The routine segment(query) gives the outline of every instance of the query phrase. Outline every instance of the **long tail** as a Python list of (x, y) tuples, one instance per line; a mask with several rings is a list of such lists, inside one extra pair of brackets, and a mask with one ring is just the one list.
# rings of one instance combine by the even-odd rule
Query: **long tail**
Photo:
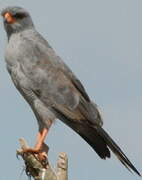
[(106, 157), (110, 158), (110, 153), (109, 149), (111, 149), (113, 152), (124, 166), (130, 171), (132, 170), (137, 174), (140, 176), (142, 175), (138, 172), (138, 171), (130, 161), (120, 148), (108, 134), (103, 128), (99, 127), (95, 128), (93, 127), (89, 127), (88, 129), (89, 133), (79, 133), (82, 138), (93, 148), (102, 159), (106, 159)]
[(85, 123), (89, 121), (81, 121), (84, 123), (78, 123), (78, 122), (68, 118), (62, 112), (57, 109), (54, 108), (55, 111), (60, 119), (66, 124), (70, 127), (84, 139), (96, 152), (102, 159), (110, 158), (111, 154), (109, 149), (111, 149), (120, 161), (127, 169), (131, 171), (132, 170), (137, 174), (140, 176), (142, 175), (138, 172), (138, 171), (133, 165), (123, 152), (119, 147), (107, 133), (101, 126), (94, 127), (92, 124)]

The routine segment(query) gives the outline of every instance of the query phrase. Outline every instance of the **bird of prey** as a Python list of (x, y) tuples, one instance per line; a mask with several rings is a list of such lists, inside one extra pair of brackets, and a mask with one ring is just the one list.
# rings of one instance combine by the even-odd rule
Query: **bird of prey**
[(110, 150), (113, 152), (125, 167), (132, 170), (140, 176), (140, 174), (119, 147), (102, 127), (103, 123), (101, 116), (96, 104), (91, 101), (80, 81), (62, 60), (55, 52), (46, 40), (37, 32), (30, 15), (26, 10), (20, 7), (8, 7), (3, 10), (1, 14), (3, 17), (4, 23), (4, 27), (7, 33), (8, 43), (6, 48), (5, 59), (7, 65), (7, 69), (15, 86), (29, 104), (36, 116), (39, 127), (37, 142), (34, 148), (26, 149), (26, 152), (36, 153), (38, 154), (42, 146), (50, 128), (55, 119), (59, 119), (71, 128), (83, 138), (94, 150), (102, 159), (111, 158)]

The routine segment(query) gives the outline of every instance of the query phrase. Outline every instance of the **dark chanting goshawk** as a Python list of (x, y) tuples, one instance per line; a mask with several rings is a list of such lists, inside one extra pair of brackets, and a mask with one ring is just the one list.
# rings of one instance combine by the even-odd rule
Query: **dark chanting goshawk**
[(18, 7), (8, 7), (3, 10), (1, 14), (3, 17), (5, 30), (7, 34), (8, 42), (6, 49), (5, 58), (7, 69), (15, 86), (29, 104), (36, 116), (39, 127), (37, 142), (34, 148), (26, 149), (24, 152), (39, 153), (49, 130), (55, 119), (59, 119), (71, 128), (83, 138), (94, 150), (102, 159), (111, 158), (110, 150), (114, 153), (124, 166), (130, 170), (132, 170), (139, 175), (141, 175), (119, 147), (102, 127), (103, 123), (102, 119), (96, 104), (91, 101), (80, 81), (56, 53), (45, 39), (37, 32), (30, 15), (25, 9)]

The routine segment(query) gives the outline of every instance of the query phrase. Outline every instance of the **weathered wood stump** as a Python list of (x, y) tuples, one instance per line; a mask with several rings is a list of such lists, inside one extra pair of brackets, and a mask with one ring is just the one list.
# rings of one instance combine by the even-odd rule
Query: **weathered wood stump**
[(23, 150), (29, 147), (25, 140), (22, 138), (21, 137), (20, 142), (21, 149), (17, 151), (17, 155), (22, 157), (24, 161), (26, 169), (26, 173), (28, 176), (32, 176), (35, 180), (68, 180), (68, 159), (66, 153), (62, 152), (59, 155), (57, 162), (57, 169), (55, 170), (51, 167), (50, 163), (49, 163), (47, 154), (49, 149), (47, 145), (45, 143), (41, 152), (44, 153), (45, 157), (44, 161), (39, 161), (38, 156), (35, 154), (27, 153), (23, 153)]

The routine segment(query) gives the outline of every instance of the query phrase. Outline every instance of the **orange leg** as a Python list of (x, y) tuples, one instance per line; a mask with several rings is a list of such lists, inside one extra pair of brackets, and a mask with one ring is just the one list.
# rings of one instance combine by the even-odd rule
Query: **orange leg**
[(27, 152), (28, 154), (28, 152), (33, 153), (34, 153), (38, 154), (42, 148), (43, 144), (48, 132), (48, 129), (44, 128), (42, 130), (38, 132), (37, 138), (37, 142), (34, 148), (28, 148), (22, 151), (25, 153)]
[(45, 128), (42, 129), (42, 130), (38, 132), (37, 138), (37, 142), (34, 149), (38, 151), (40, 151), (44, 142), (46, 137), (48, 133), (48, 130)]

